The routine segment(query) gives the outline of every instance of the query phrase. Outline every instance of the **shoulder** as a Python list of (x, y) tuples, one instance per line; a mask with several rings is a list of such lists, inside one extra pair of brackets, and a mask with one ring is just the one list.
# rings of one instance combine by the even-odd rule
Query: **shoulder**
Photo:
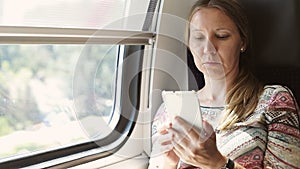
[(269, 85), (264, 87), (264, 91), (261, 97), (261, 103), (264, 103), (266, 108), (265, 111), (266, 122), (269, 124), (278, 123), (286, 124), (292, 126), (298, 126), (299, 128), (299, 111), (298, 106), (294, 97), (291, 91), (288, 87), (279, 85)]
[(291, 91), (288, 87), (280, 85), (267, 85), (264, 87), (264, 91), (261, 97), (261, 99), (265, 101), (268, 106), (268, 110), (280, 110), (295, 111), (297, 110), (297, 106), (296, 101)]

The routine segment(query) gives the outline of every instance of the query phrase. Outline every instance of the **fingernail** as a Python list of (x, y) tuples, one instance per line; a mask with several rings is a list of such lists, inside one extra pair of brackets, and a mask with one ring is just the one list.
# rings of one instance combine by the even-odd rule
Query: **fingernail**
[(175, 116), (174, 119), (176, 121), (178, 121), (179, 117), (177, 116)]

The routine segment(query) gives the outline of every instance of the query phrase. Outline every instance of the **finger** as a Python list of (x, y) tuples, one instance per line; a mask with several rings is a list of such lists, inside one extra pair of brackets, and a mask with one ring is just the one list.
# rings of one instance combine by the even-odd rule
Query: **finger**
[(160, 134), (164, 134), (168, 132), (168, 129), (172, 127), (172, 124), (170, 123), (167, 125), (165, 125), (160, 128), (159, 131)]
[(172, 141), (174, 141), (178, 144), (184, 144), (182, 143), (185, 139), (186, 142), (186, 140), (190, 140), (188, 136), (184, 133), (180, 132), (177, 130), (173, 128), (168, 131), (172, 134)]
[(176, 126), (177, 128), (179, 123), (180, 127), (188, 129), (191, 129), (193, 126), (188, 122), (179, 116), (175, 116), (174, 118), (174, 122), (173, 127)]
[(169, 132), (167, 133), (159, 136), (161, 137), (158, 138), (158, 142), (163, 145), (170, 144), (171, 144), (172, 138), (173, 137), (171, 132)]
[(203, 127), (208, 134), (212, 134), (214, 131), (213, 127), (212, 126), (208, 121), (204, 120), (203, 123)]
[(211, 124), (208, 122), (204, 120), (203, 123), (203, 129), (201, 133), (203, 133), (205, 139), (206, 137), (206, 139), (210, 138), (215, 140), (216, 138), (215, 132)]
[(169, 145), (160, 146), (160, 152), (163, 153), (167, 153), (173, 149), (175, 147), (171, 144), (167, 144)]
[(173, 150), (176, 155), (182, 159), (186, 153), (185, 154), (185, 150), (178, 142), (174, 141), (172, 142), (173, 146)]
[(176, 128), (180, 131), (181, 131), (192, 140), (198, 140), (199, 138), (200, 133), (199, 133), (198, 129), (197, 129), (192, 125), (185, 121), (185, 120), (178, 116), (176, 116), (175, 119), (174, 125), (172, 126), (177, 126), (172, 128)]
[(178, 129), (172, 128), (168, 130), (170, 131), (169, 132), (172, 136), (172, 141), (174, 141), (178, 143), (178, 144), (182, 142), (183, 140), (187, 140), (185, 141), (189, 140), (189, 142), (191, 142), (190, 138), (187, 136), (188, 135), (184, 133), (179, 131)]
[(152, 151), (151, 154), (156, 156), (159, 155), (166, 153), (167, 153), (173, 149), (173, 145), (172, 143), (170, 144), (165, 145), (159, 144), (153, 145)]
[(168, 128), (165, 126), (158, 131), (160, 132), (155, 133), (152, 137), (152, 142), (153, 144), (157, 142), (157, 140), (159, 140), (162, 136), (163, 135), (169, 134), (168, 133), (169, 128)]
[(181, 135), (183, 134), (179, 132), (174, 129), (171, 129), (170, 132), (174, 134), (173, 135), (172, 143), (174, 147), (174, 149), (177, 149), (177, 151), (183, 154), (188, 155), (186, 154), (191, 154), (190, 145), (191, 147), (192, 141), (185, 135)]
[(188, 164), (186, 161), (186, 159), (188, 159), (193, 156), (193, 154), (189, 148), (184, 147), (179, 144), (178, 144), (175, 142), (173, 142), (173, 151), (176, 155), (177, 156), (183, 161)]
[(158, 138), (156, 143), (154, 144), (153, 145), (153, 152), (154, 150), (155, 154), (158, 154), (165, 153), (173, 149), (172, 140), (172, 135), (171, 133), (167, 133), (167, 134), (160, 135)]
[(165, 153), (173, 149), (172, 139), (172, 135), (169, 133), (167, 134), (162, 136), (162, 139), (160, 141), (160, 151), (163, 153)]

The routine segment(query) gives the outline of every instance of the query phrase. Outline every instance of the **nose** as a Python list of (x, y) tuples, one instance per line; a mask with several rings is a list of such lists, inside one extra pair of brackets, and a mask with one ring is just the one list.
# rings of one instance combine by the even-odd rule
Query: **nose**
[(202, 51), (206, 54), (216, 55), (214, 54), (218, 53), (216, 51), (216, 49), (214, 45), (211, 40), (207, 39), (206, 40), (204, 44), (203, 50), (205, 51)]

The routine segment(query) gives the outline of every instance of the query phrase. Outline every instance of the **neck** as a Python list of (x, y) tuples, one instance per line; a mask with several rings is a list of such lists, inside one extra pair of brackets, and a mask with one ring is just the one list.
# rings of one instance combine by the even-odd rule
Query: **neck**
[(200, 97), (200, 100), (203, 105), (210, 106), (224, 106), (225, 102), (226, 89), (226, 85), (224, 82), (224, 80), (218, 80), (206, 79), (205, 82), (205, 86), (201, 89), (199, 93)]
[(199, 98), (202, 104), (202, 105), (211, 106), (224, 106), (225, 104), (226, 94), (231, 87), (235, 78), (237, 75), (236, 74), (231, 76), (227, 75), (226, 74), (226, 78), (219, 79), (215, 79), (205, 76), (204, 77), (205, 81), (205, 85), (199, 92), (200, 98)]

